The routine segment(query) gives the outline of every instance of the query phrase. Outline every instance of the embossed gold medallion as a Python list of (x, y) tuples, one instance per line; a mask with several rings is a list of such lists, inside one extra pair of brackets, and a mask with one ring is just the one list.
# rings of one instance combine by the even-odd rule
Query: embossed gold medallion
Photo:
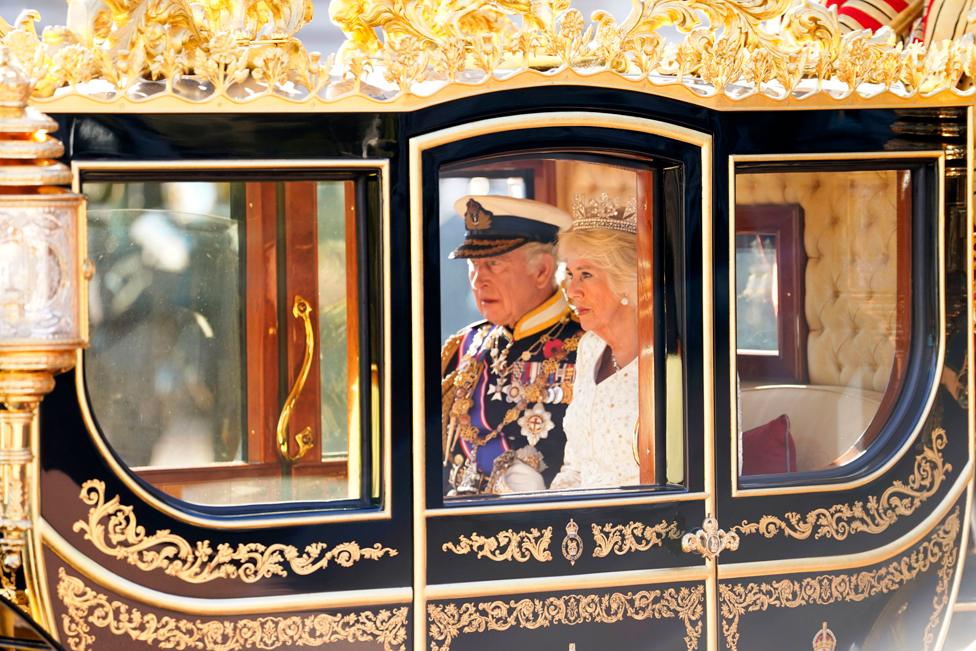
[(582, 556), (583, 550), (583, 542), (578, 533), (579, 527), (572, 518), (566, 525), (566, 535), (562, 542), (561, 548), (564, 558), (569, 561), (571, 565), (575, 565), (575, 562)]
[(837, 644), (837, 639), (834, 633), (829, 629), (826, 621), (824, 621), (820, 630), (815, 635), (812, 641), (812, 647), (813, 651), (835, 651)]

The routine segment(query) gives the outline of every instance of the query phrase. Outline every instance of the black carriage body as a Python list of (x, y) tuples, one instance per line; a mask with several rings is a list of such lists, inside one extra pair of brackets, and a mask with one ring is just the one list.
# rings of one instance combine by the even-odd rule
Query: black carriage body
[[(389, 264), (383, 297), (366, 292), (360, 307), (378, 333), (389, 326), (389, 350), (378, 366), (389, 392), (389, 489), (374, 504), (327, 511), (313, 500), (274, 507), (202, 507), (168, 497), (128, 471), (98, 439), (98, 412), (87, 418), (75, 372), (62, 376), (42, 407), (41, 485), (42, 559), (51, 606), (62, 645), (93, 635), (89, 648), (137, 648), (131, 621), (111, 628), (85, 619), (95, 606), (160, 618), (192, 637), (204, 621), (227, 627), (203, 646), (247, 638), (248, 627), (296, 628), (276, 638), (281, 649), (326, 643), (342, 648), (521, 649), (759, 649), (774, 645), (807, 649), (823, 624), (846, 649), (930, 649), (943, 638), (970, 523), (971, 408), (939, 386), (944, 368), (965, 369), (971, 352), (968, 179), (973, 163), (966, 153), (973, 109), (719, 111), (643, 93), (579, 86), (552, 86), (479, 95), (409, 112), (55, 115), (83, 192), (86, 183), (147, 179), (239, 178), (238, 162), (254, 163), (248, 174), (283, 180), (388, 175), (358, 227), (377, 237), (386, 228), (388, 251), (363, 245), (360, 263), (382, 275), (380, 258)], [(661, 178), (656, 204), (667, 217), (653, 227), (655, 308), (662, 317), (653, 344), (680, 362), (680, 383), (657, 361), (656, 424), (665, 430), (665, 412), (676, 418), (684, 443), (682, 480), (637, 493), (454, 503), (442, 497), (439, 418), (441, 322), (440, 285), (438, 173), (442, 166), (530, 151), (581, 152), (654, 161)], [(900, 391), (874, 446), (855, 462), (812, 473), (735, 477), (735, 398), (730, 281), (734, 173), (875, 170), (911, 172), (909, 347)], [(234, 564), (235, 574), (195, 581), (175, 563), (204, 557), (200, 543), (213, 550), (251, 545), (255, 555)], [(289, 561), (322, 542), (396, 550), (377, 559), (327, 563), (305, 574)], [(710, 560), (682, 550), (682, 536), (698, 531), (707, 515), (738, 536), (739, 545)], [(494, 537), (548, 531), (544, 545), (509, 555), (456, 551), (475, 536)], [(582, 542), (582, 555), (572, 560), (565, 554), (572, 521)], [(332, 617), (328, 633), (310, 623), (322, 614)], [(617, 526), (620, 545), (598, 539)], [(660, 525), (659, 540), (633, 533)], [(246, 564), (259, 578), (242, 580)], [(385, 510), (385, 517), (350, 517)], [(87, 163), (116, 163), (107, 171)], [(306, 161), (285, 169), (275, 162)], [(185, 161), (207, 165), (187, 171)]]

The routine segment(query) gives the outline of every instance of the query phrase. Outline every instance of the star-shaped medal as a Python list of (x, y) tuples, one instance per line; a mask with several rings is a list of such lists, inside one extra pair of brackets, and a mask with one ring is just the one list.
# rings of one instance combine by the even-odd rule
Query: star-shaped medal
[(521, 429), (521, 434), (526, 437), (530, 444), (534, 446), (543, 438), (547, 438), (549, 431), (555, 427), (550, 414), (541, 402), (537, 402), (534, 406), (524, 411), (522, 416), (517, 421)]

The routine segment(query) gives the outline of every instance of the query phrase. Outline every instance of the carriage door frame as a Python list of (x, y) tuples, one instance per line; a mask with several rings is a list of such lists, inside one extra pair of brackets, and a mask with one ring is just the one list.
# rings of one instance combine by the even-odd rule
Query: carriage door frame
[[(524, 593), (550, 593), (568, 590), (582, 591), (630, 585), (635, 593), (641, 586), (683, 582), (693, 584), (692, 593), (699, 595), (699, 633), (690, 635), (698, 649), (716, 649), (717, 637), (716, 560), (693, 553), (681, 554), (680, 534), (700, 529), (705, 516), (715, 512), (714, 403), (713, 367), (712, 170), (712, 135), (656, 120), (596, 112), (568, 111), (523, 114), (482, 120), (410, 137), (408, 174), (410, 193), (413, 424), (414, 648), (449, 648), (452, 640), (483, 615), (476, 614), (478, 603), (465, 602), (465, 617), (446, 617), (442, 607), (428, 601), (473, 599)], [(685, 358), (688, 366), (682, 388), (686, 395), (696, 393), (697, 373), (702, 374), (700, 434), (682, 423), (685, 437), (702, 436), (699, 460), (688, 451), (691, 439), (685, 438), (685, 492), (646, 491), (638, 495), (595, 496), (586, 499), (442, 506), (439, 500), (430, 508), (428, 467), (433, 468), (427, 444), (441, 418), (427, 412), (429, 328), (425, 326), (425, 288), (430, 291), (431, 281), (423, 276), (432, 268), (424, 260), (430, 218), (425, 213), (424, 188), (436, 187), (437, 180), (424, 162), (427, 151), (491, 134), (547, 128), (581, 128), (661, 138), (681, 147), (694, 169), (686, 175), (687, 187), (700, 192), (700, 222), (684, 229), (689, 239), (682, 251), (693, 254), (682, 260), (684, 274), (680, 280), (701, 276), (701, 306), (686, 308), (686, 331), (693, 342), (700, 336), (701, 359)], [(681, 505), (686, 502), (700, 503), (700, 507), (689, 507), (670, 533), (682, 564), (669, 568), (645, 564), (629, 571), (589, 570), (571, 569), (561, 550), (572, 526), (566, 522), (611, 516), (609, 507)], [(429, 537), (432, 525), (454, 520), (466, 536), (477, 526), (479, 516), (496, 515), (482, 532), (490, 537), (512, 525), (517, 543), (523, 535), (539, 556), (517, 565), (495, 562), (478, 554), (468, 547), (463, 553), (467, 557), (443, 556), (437, 560), (454, 566), (482, 562), (474, 576), (489, 567), (506, 574), (504, 578), (450, 580), (429, 585), (428, 557), (449, 547), (441, 535)], [(577, 527), (587, 555), (596, 553), (597, 525), (594, 521), (592, 534), (586, 524)], [(539, 577), (528, 565), (552, 558), (556, 561)], [(555, 513), (560, 519), (555, 526), (545, 528), (543, 520)], [(687, 614), (675, 607), (673, 617), (688, 626)], [(563, 598), (538, 594), (547, 602)], [(436, 630), (437, 638), (428, 643), (429, 631)], [(640, 562), (639, 555), (631, 555), (627, 562)], [(511, 551), (515, 546), (510, 538), (504, 546)], [(504, 609), (509, 600), (492, 602)], [(701, 261), (692, 259), (700, 245)], [(670, 588), (659, 592), (673, 592), (677, 601), (678, 589)], [(550, 636), (565, 627), (548, 628)], [(643, 522), (661, 519), (650, 514)], [(691, 463), (702, 467), (689, 473)], [(517, 522), (520, 513), (530, 517)], [(641, 549), (632, 548), (618, 555)]]

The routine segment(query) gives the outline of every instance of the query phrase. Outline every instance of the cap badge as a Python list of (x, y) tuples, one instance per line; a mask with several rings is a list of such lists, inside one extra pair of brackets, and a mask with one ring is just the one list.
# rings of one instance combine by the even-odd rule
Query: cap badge
[(491, 228), (493, 213), (483, 208), (483, 206), (474, 199), (469, 199), (466, 205), (465, 220), (465, 226), (468, 231), (473, 231), (486, 230)]

